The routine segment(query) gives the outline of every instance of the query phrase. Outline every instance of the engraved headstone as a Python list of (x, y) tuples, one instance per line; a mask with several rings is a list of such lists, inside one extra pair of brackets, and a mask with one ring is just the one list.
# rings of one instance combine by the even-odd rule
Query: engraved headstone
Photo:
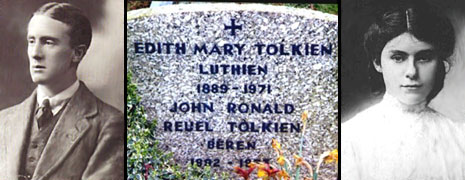
[[(232, 171), (232, 167), (240, 165), (244, 166), (251, 161), (258, 160), (276, 164), (275, 155), (271, 147), (271, 139), (274, 138), (281, 142), (285, 156), (293, 162), (292, 154), (298, 154), (302, 131), (301, 114), (307, 109), (309, 113), (309, 123), (303, 135), (303, 158), (315, 165), (322, 152), (337, 148), (338, 140), (338, 121), (337, 117), (338, 89), (338, 32), (337, 16), (310, 10), (276, 6), (255, 4), (190, 4), (188, 5), (173, 5), (134, 11), (128, 13), (127, 39), (128, 65), (133, 74), (149, 118), (158, 121), (157, 130), (160, 147), (174, 153), (175, 161), (180, 164), (196, 163), (200, 165), (210, 164), (215, 171)], [(334, 165), (323, 165), (320, 171), (320, 176), (336, 178), (337, 174)]]

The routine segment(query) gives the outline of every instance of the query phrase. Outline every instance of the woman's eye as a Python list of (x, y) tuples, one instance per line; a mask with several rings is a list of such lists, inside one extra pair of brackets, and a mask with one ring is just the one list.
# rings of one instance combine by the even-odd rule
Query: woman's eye
[(392, 55), (391, 58), (393, 60), (396, 62), (401, 62), (405, 60), (404, 56), (400, 55)]
[(417, 61), (424, 62), (429, 62), (433, 59), (429, 58), (421, 58)]
[(430, 62), (434, 60), (434, 57), (428, 56), (422, 56), (418, 58), (417, 61), (422, 62)]

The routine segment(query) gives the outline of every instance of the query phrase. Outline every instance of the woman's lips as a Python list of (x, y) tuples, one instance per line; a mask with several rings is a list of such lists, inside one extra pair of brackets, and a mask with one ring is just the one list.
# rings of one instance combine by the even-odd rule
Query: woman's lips
[(415, 90), (420, 88), (423, 86), (420, 84), (408, 84), (406, 85), (401, 85), (401, 89), (402, 88), (409, 90)]

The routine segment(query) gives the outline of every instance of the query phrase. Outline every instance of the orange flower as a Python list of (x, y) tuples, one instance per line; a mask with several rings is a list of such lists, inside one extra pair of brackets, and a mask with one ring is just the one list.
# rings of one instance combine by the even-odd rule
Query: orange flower
[(297, 155), (294, 155), (295, 160), (296, 158), (295, 166), (299, 166), (303, 164), (304, 162), (303, 158)]
[(252, 162), (248, 164), (248, 167), (253, 168), (257, 167), (259, 165), (254, 162)]
[(284, 166), (285, 162), (285, 160), (284, 156), (280, 155), (277, 160), (278, 164), (281, 164), (279, 165)]
[(327, 163), (331, 163), (335, 161), (336, 161), (337, 164), (338, 160), (338, 151), (339, 150), (335, 149), (329, 153), (329, 155), (324, 158), (326, 164)]
[(302, 121), (306, 121), (308, 117), (308, 110), (306, 110), (302, 113), (301, 117)]
[(290, 177), (288, 173), (283, 169), (284, 170), (279, 171), (277, 174), (277, 175), (279, 178), (280, 179), (288, 180)]
[(306, 110), (302, 113), (301, 118), (303, 124), (302, 133), (304, 133), (306, 129), (307, 124), (308, 120), (307, 122), (308, 116), (308, 111)]
[(309, 174), (310, 172), (310, 176), (313, 176), (313, 169), (311, 165), (301, 157), (297, 155), (294, 155), (295, 160), (296, 158), (295, 166), (301, 166), (303, 165), (306, 169), (307, 167)]
[(257, 176), (259, 177), (267, 180), (268, 179), (271, 177), (275, 177), (280, 170), (278, 169), (271, 168), (269, 164), (267, 164), (261, 163), (258, 167), (258, 171)]
[(244, 178), (244, 180), (248, 180), (249, 178), (250, 173), (253, 172), (254, 168), (255, 170), (255, 165), (254, 167), (250, 167), (250, 168), (246, 170), (241, 168), (237, 166), (235, 167), (234, 168), (234, 172), (238, 174), (240, 176)]
[(317, 174), (319, 171), (320, 166), (324, 160), (325, 163), (331, 163), (335, 161), (337, 162), (338, 160), (338, 151), (339, 150), (335, 149), (332, 151), (327, 151), (325, 152), (321, 155), (317, 164), (317, 168), (315, 173)]
[(261, 162), (261, 163), (255, 165), (257, 166), (259, 170), (262, 169), (266, 169), (269, 165), (265, 163)]

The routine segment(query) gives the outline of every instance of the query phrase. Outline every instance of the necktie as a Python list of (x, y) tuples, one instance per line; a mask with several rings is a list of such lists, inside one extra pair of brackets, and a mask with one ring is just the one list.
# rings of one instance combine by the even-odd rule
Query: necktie
[(37, 121), (39, 130), (43, 129), (48, 121), (50, 121), (50, 120), (53, 116), (50, 105), (50, 103), (49, 99), (44, 99), (46, 100), (43, 100), (42, 104), (38, 109), (35, 116)]

